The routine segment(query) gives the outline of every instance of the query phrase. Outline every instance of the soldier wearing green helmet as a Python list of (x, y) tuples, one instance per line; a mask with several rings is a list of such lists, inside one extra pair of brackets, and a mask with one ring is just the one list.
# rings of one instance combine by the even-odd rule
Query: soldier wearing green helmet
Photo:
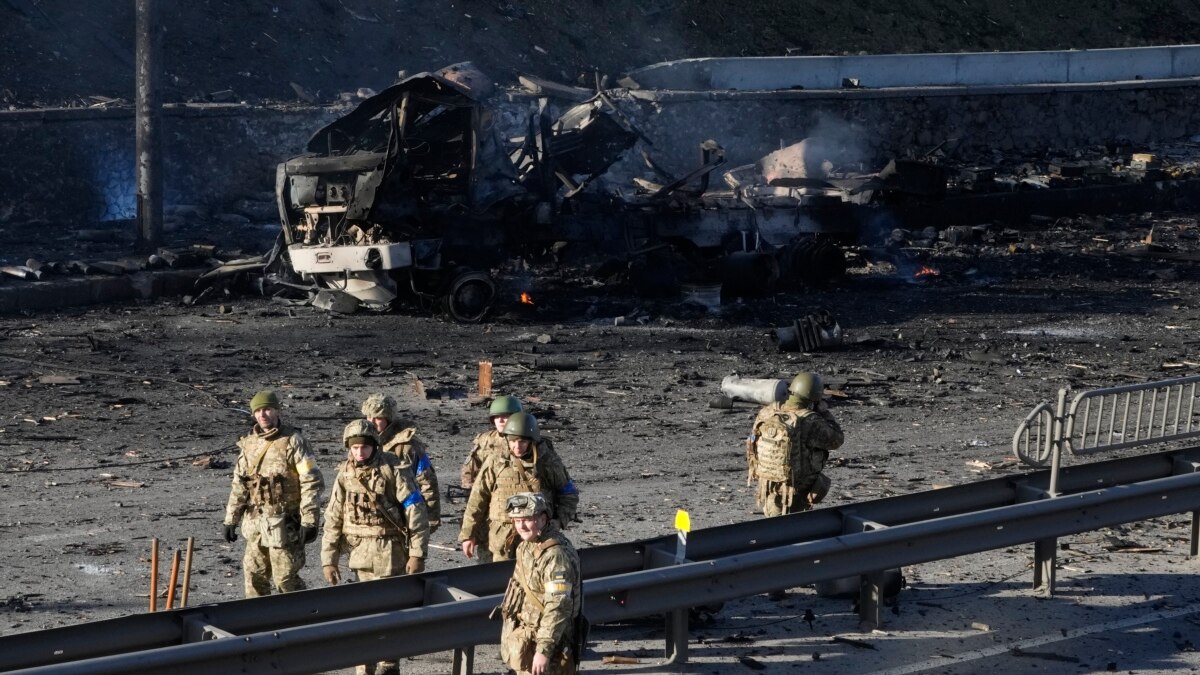
[(550, 511), (550, 517), (560, 529), (565, 529), (577, 515), (579, 494), (562, 461), (548, 440), (541, 437), (535, 416), (523, 411), (510, 415), (502, 431), (508, 445), (508, 452), (486, 457), (475, 481), (465, 510), (459, 536), (464, 555), (482, 562), (513, 559), (518, 541), (517, 534), (505, 509), (508, 498), (518, 493), (537, 492), (543, 496)]
[(843, 432), (823, 401), (824, 385), (820, 376), (812, 372), (802, 372), (791, 380), (786, 401), (768, 404), (757, 414), (751, 435), (747, 442), (747, 456), (750, 466), (749, 478), (758, 480), (757, 503), (767, 517), (808, 510), (825, 497), (830, 487), (830, 479), (822, 473), (829, 452), (841, 446), (844, 441)]
[(249, 403), (256, 425), (238, 441), (239, 452), (224, 521), (224, 538), (231, 543), (236, 540), (239, 524), (246, 543), (243, 565), (246, 597), (269, 595), (273, 588), (279, 592), (302, 590), (306, 587), (299, 574), (305, 563), (305, 545), (316, 539), (318, 530), (319, 499), (325, 485), (309, 444), (298, 429), (283, 423), (280, 416), (280, 402), (275, 392), (264, 390), (255, 394)]
[(462, 466), (460, 474), (461, 486), (465, 489), (471, 489), (485, 459), (492, 455), (502, 456), (508, 452), (508, 444), (502, 432), (510, 416), (523, 411), (522, 403), (516, 396), (503, 395), (495, 397), (489, 407), (489, 418), (492, 428), (475, 436), (472, 449)]

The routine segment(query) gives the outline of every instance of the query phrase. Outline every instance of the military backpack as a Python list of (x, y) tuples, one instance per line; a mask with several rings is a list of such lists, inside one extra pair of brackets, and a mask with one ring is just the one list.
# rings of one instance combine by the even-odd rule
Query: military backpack
[(788, 483), (794, 478), (818, 474), (823, 467), (823, 458), (817, 456), (808, 445), (805, 431), (808, 426), (801, 420), (814, 413), (810, 410), (777, 410), (759, 422), (754, 429), (755, 475), (761, 480)]

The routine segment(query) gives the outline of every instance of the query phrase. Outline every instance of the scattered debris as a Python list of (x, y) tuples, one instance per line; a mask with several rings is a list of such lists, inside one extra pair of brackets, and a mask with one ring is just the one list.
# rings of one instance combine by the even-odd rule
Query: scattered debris
[(618, 655), (606, 655), (602, 657), (602, 663), (606, 665), (632, 665), (641, 663), (640, 659), (634, 657), (630, 657)]

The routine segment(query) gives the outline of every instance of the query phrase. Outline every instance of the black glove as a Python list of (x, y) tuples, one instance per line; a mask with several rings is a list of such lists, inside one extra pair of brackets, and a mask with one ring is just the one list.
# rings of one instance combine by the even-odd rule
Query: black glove
[(224, 537), (227, 542), (232, 543), (237, 540), (236, 524), (224, 524)]
[(315, 524), (310, 526), (302, 526), (301, 531), (304, 545), (311, 543), (317, 539), (318, 532), (318, 528)]

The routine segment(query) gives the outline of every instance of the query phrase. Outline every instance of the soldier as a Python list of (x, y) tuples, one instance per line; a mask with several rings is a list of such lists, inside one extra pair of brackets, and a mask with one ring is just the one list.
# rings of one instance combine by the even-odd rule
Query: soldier
[(412, 473), (423, 497), (428, 511), (430, 534), (440, 526), (440, 503), (438, 478), (429, 457), (426, 444), (416, 437), (415, 427), (405, 425), (399, 417), (395, 400), (391, 397), (376, 393), (369, 396), (363, 404), (362, 413), (373, 426), (378, 434), (380, 446), (384, 452), (395, 454)]
[(238, 441), (240, 452), (235, 468), (224, 523), (224, 537), (230, 544), (237, 539), (236, 529), (239, 523), (246, 541), (244, 558), (245, 596), (254, 597), (270, 594), (272, 585), (280, 592), (303, 590), (306, 586), (298, 575), (305, 562), (305, 545), (317, 539), (319, 499), (325, 485), (308, 443), (298, 429), (281, 423), (279, 399), (273, 391), (260, 391), (251, 399), (250, 406), (256, 423), (251, 432)]
[[(423, 572), (429, 531), (427, 510), (410, 472), (396, 455), (379, 451), (376, 430), (366, 420), (355, 420), (346, 426), (343, 435), (349, 458), (340, 465), (326, 510), (321, 549), (322, 572), (329, 585), (336, 585), (341, 579), (338, 564), (342, 551), (348, 551), (348, 565), (361, 581)], [(356, 668), (357, 675), (393, 675), (398, 673), (398, 662), (382, 661), (375, 665), (361, 665)]]
[[(509, 451), (503, 455), (486, 457), (474, 484), (465, 510), (459, 538), (466, 557), (477, 557), (480, 563), (513, 558), (517, 542), (517, 535), (505, 511), (507, 498), (519, 492), (540, 492), (545, 497), (551, 518), (557, 521), (557, 527), (565, 529), (576, 516), (578, 505), (578, 492), (559, 456), (551, 448), (547, 439), (542, 439), (538, 432), (536, 418), (524, 411), (511, 415), (503, 431), (509, 445)], [(480, 546), (480, 542), (486, 542), (486, 549)]]
[(823, 382), (817, 373), (803, 372), (794, 377), (789, 386), (789, 396), (784, 402), (767, 405), (757, 414), (751, 436), (746, 440), (750, 479), (758, 479), (757, 504), (768, 517), (809, 510), (823, 499), (830, 489), (830, 479), (822, 473), (829, 451), (839, 448), (844, 440), (843, 432), (828, 410), (823, 400)]
[(470, 490), (486, 457), (494, 454), (502, 456), (508, 452), (508, 444), (503, 434), (503, 430), (510, 416), (523, 410), (522, 402), (515, 396), (508, 395), (496, 397), (492, 402), (489, 409), (489, 419), (493, 428), (476, 435), (473, 441), (473, 449), (462, 466), (460, 474), (461, 487)]
[(582, 588), (579, 557), (571, 543), (555, 525), (548, 505), (541, 493), (518, 493), (506, 499), (506, 512), (521, 541), (517, 550), (515, 568), (500, 608), (504, 619), (499, 653), (504, 663), (522, 675), (557, 675), (577, 672), (587, 628), (582, 619)]

